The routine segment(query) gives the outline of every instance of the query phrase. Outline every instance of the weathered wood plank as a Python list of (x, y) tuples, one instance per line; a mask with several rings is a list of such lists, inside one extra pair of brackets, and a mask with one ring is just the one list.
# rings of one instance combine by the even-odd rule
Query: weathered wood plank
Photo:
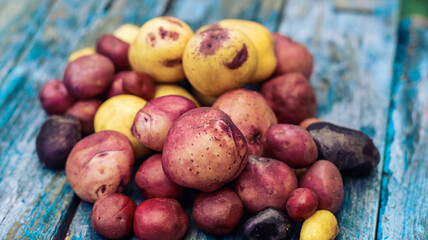
[(398, 34), (399, 40), (397, 48), (394, 72), (394, 78), (387, 132), (387, 144), (383, 171), (381, 199), (377, 239), (428, 239), (427, 225), (428, 207), (428, 162), (427, 158), (428, 152), (428, 94), (426, 90), (428, 86), (428, 19), (402, 19)]
[[(284, 14), (284, 20), (280, 27), (280, 32), (309, 47), (315, 58), (315, 72), (311, 79), (311, 83), (315, 88), (318, 100), (318, 118), (340, 125), (361, 130), (372, 137), (381, 154), (384, 150), (387, 118), (392, 75), (392, 70), (395, 46), (395, 34), (398, 11), (398, 2), (382, 0), (376, 1), (359, 1), (357, 10), (345, 4), (350, 1), (340, 1), (340, 8), (335, 8), (335, 0), (310, 0), (306, 1), (290, 0)], [(368, 178), (344, 178), (345, 190), (345, 198), (341, 210), (337, 215), (340, 228), (338, 239), (374, 239), (376, 235), (376, 229), (380, 189), (382, 159), (380, 165)], [(362, 7), (371, 11), (359, 12)]]
[(15, 65), (25, 49), (29, 44), (44, 21), (54, 1), (55, 0), (44, 0), (40, 1), (24, 0), (18, 0), (14, 1), (5, 1), (1, 3), (0, 10), (0, 91), (0, 106), (4, 103), (5, 99), (13, 92), (18, 83), (11, 83), (6, 81), (5, 77)]

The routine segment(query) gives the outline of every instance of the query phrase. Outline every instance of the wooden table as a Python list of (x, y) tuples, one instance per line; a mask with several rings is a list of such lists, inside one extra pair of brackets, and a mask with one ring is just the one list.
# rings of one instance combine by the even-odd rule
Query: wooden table
[[(113, 30), (123, 23), (133, 23), (139, 25), (152, 18), (161, 15), (175, 16), (185, 21), (195, 30), (202, 25), (226, 18), (250, 19), (263, 23), (272, 31), (278, 31), (309, 47), (315, 58), (315, 72), (310, 80), (316, 91), (319, 104), (317, 117), (337, 124), (361, 130), (372, 137), (381, 154), (381, 161), (376, 171), (366, 178), (344, 178), (345, 198), (342, 208), (337, 215), (340, 227), (339, 239), (427, 239), (428, 191), (427, 177), (428, 165), (428, 21), (416, 18), (399, 20), (399, 4), (397, 0), (348, 1), (318, 0), (251, 0), (247, 1), (183, 0), (72, 0), (1, 0), (0, 5), (0, 233), (0, 239), (102, 239), (91, 229), (89, 216), (92, 205), (81, 201), (75, 196), (66, 180), (64, 171), (53, 171), (43, 167), (39, 162), (35, 150), (35, 138), (46, 116), (42, 110), (37, 99), (41, 85), (52, 78), (61, 78), (70, 53), (80, 48), (93, 45), (98, 37)], [(216, 239), (199, 231), (192, 225), (185, 239)], [(124, 191), (139, 203), (143, 200), (133, 183)], [(224, 239), (240, 239), (240, 229)], [(298, 239), (298, 223), (291, 239)]]

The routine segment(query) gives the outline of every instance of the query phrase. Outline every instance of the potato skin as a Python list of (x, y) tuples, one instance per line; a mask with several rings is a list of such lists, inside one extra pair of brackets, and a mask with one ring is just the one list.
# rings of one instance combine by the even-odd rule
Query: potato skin
[(300, 240), (334, 240), (339, 233), (339, 229), (337, 221), (334, 215), (330, 212), (326, 210), (318, 210), (309, 218), (305, 220), (302, 226), (300, 233)]
[(134, 95), (142, 98), (146, 100), (147, 101), (151, 100), (154, 97), (155, 93), (155, 85), (153, 80), (148, 76), (142, 73), (139, 73), (135, 71), (124, 72), (122, 83), (123, 90), (125, 93)]
[(102, 196), (110, 193), (121, 192), (130, 180), (134, 161), (134, 156), (131, 144), (125, 135), (115, 131), (100, 131), (84, 138), (75, 145), (68, 157), (65, 171), (67, 179), (74, 192), (83, 200), (92, 203), (97, 199)]
[(182, 186), (197, 189), (206, 192), (215, 191), (225, 184), (236, 178), (242, 171), (246, 165), (248, 148), (245, 138), (227, 114), (222, 111), (215, 108), (202, 107), (191, 110), (184, 114), (174, 122), (168, 133), (163, 152), (163, 168), (167, 176), (174, 182)]
[(335, 214), (340, 208), (342, 204), (344, 196), (344, 191), (342, 178), (340, 173), (336, 166), (332, 163), (326, 160), (318, 160), (309, 168), (299, 180), (299, 187), (311, 189), (317, 196), (318, 200), (318, 210), (327, 210)]
[(278, 124), (269, 128), (265, 145), (266, 155), (278, 160), (282, 161), (293, 168), (302, 168), (307, 167), (313, 163), (317, 159), (318, 151), (317, 146), (309, 133), (304, 129), (298, 126), (289, 124)]
[(213, 105), (213, 107), (220, 109), (230, 116), (232, 120), (244, 135), (247, 141), (249, 150), (249, 155), (255, 155), (262, 156), (264, 151), (263, 147), (266, 140), (268, 128), (278, 123), (277, 122), (276, 116), (262, 95), (258, 92), (245, 89), (237, 89), (224, 93), (217, 99)]
[(111, 239), (117, 239), (125, 237), (129, 235), (132, 231), (133, 222), (135, 210), (137, 206), (135, 202), (131, 199), (125, 195), (120, 193), (115, 193), (111, 194), (105, 195), (95, 201), (93, 208), (91, 212), (91, 226), (96, 232), (104, 237)]
[(335, 164), (342, 173), (346, 175), (359, 176), (365, 176), (371, 173), (373, 169), (377, 166), (380, 160), (380, 155), (378, 150), (371, 140), (367, 135), (360, 131), (338, 126), (325, 122), (319, 122), (310, 125), (307, 129), (316, 142), (318, 148), (319, 154), (318, 158), (328, 160)]
[(89, 99), (100, 95), (108, 90), (113, 80), (115, 71), (113, 63), (105, 56), (98, 54), (91, 54), (79, 58), (69, 63), (68, 64), (65, 70), (63, 79), (69, 93), (75, 97), (81, 99)]
[(286, 205), (287, 213), (293, 221), (302, 221), (310, 217), (316, 210), (318, 206), (318, 199), (316, 195), (312, 190), (305, 188), (297, 188), (292, 192), (290, 197), (288, 200)]
[(91, 99), (93, 100), (83, 100), (77, 101), (74, 105), (69, 108), (65, 114), (66, 115), (70, 115), (76, 117), (80, 122), (83, 135), (87, 135), (94, 132), (94, 119), (96, 112), (102, 103), (100, 100), (96, 99)]
[(59, 80), (60, 79), (56, 79), (46, 82), (41, 88), (39, 94), (39, 100), (43, 109), (47, 114), (51, 115), (55, 114), (60, 115), (64, 114), (75, 102), (77, 100), (69, 94), (63, 81)]
[(317, 109), (317, 103), (315, 91), (305, 77), (299, 73), (291, 73), (276, 77), (264, 83), (260, 91), (267, 101), (269, 105), (273, 110), (279, 123), (299, 124), (303, 120), (310, 117), (314, 117)]
[(290, 234), (292, 230), (292, 226), (290, 218), (284, 213), (272, 207), (267, 207), (252, 217), (247, 220), (244, 225), (244, 232), (247, 239), (252, 240), (281, 240), (285, 239)]
[(157, 151), (162, 151), (164, 146), (168, 131), (175, 120), (179, 118), (184, 113), (192, 109), (196, 108), (196, 105), (190, 100), (184, 97), (175, 95), (169, 95), (153, 99), (150, 101), (141, 109), (137, 112), (132, 128), (132, 133), (135, 138), (145, 146)]
[(177, 200), (168, 198), (152, 198), (142, 202), (137, 208), (135, 212), (133, 229), (137, 238), (141, 240), (178, 240), (182, 238), (186, 232), (188, 227), (189, 219), (187, 215)]
[(305, 129), (307, 129), (307, 127), (308, 127), (312, 124), (318, 122), (320, 122), (320, 119), (316, 118), (307, 118), (305, 119), (299, 123), (299, 126)]
[(252, 155), (248, 157), (248, 162), (244, 170), (237, 180), (235, 186), (235, 190), (241, 199), (246, 209), (253, 213), (260, 211), (266, 207), (274, 207), (281, 211), (285, 210), (287, 200), (293, 190), (297, 188), (297, 178), (292, 169), (286, 164), (280, 161), (273, 159), (260, 157)]
[(183, 197), (185, 189), (171, 181), (165, 174), (162, 167), (162, 154), (155, 154), (150, 157), (141, 164), (135, 176), (135, 181), (138, 188), (142, 194), (144, 198), (172, 198), (179, 200)]
[(128, 58), (129, 44), (123, 41), (111, 34), (105, 34), (97, 41), (96, 48), (96, 52), (105, 56), (110, 59), (114, 66), (116, 71), (127, 70), (131, 68)]
[(78, 119), (72, 116), (64, 116), (52, 115), (43, 124), (38, 134), (36, 141), (36, 149), (40, 162), (47, 167), (53, 169), (64, 169), (66, 161), (69, 154), (75, 145), (81, 138), (81, 128)]
[(224, 188), (211, 193), (200, 193), (195, 199), (192, 212), (193, 218), (198, 228), (210, 234), (217, 235), (223, 235), (232, 232), (239, 222), (243, 214), (243, 205), (237, 194), (232, 190), (228, 188)]
[(116, 74), (113, 81), (107, 94), (107, 99), (118, 95), (125, 94), (123, 88), (123, 78), (126, 74), (128, 72), (124, 71), (123, 71)]

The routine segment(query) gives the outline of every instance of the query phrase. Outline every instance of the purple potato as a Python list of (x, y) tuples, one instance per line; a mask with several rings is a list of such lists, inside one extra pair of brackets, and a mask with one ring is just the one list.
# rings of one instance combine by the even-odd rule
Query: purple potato
[(287, 215), (281, 212), (276, 209), (271, 207), (267, 207), (261, 211), (256, 215), (247, 220), (244, 226), (244, 232), (246, 237), (250, 240), (281, 240), (285, 239), (291, 232), (292, 228), (291, 221)]

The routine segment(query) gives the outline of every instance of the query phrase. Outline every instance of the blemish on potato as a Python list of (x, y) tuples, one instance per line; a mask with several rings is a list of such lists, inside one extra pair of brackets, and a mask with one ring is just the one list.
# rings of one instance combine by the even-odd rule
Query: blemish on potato
[(160, 27), (159, 30), (159, 35), (161, 38), (162, 39), (168, 38), (174, 40), (172, 41), (176, 41), (178, 39), (179, 35), (179, 33), (172, 31), (168, 31), (166, 30), (162, 27)]
[[(102, 185), (96, 190), (96, 194), (99, 198), (101, 195), (102, 194), (104, 194), (106, 190), (106, 185)], [(101, 194), (100, 192), (101, 190)]]
[(170, 59), (164, 60), (162, 64), (167, 67), (174, 67), (178, 66), (182, 64), (182, 58), (178, 58), (176, 59)]
[(231, 69), (236, 69), (242, 66), (246, 61), (248, 57), (248, 51), (245, 43), (243, 46), (231, 62), (223, 64), (228, 68)]
[(154, 35), (151, 31), (150, 34), (149, 32), (146, 38), (146, 43), (152, 47), (154, 47), (156, 44), (156, 38), (155, 33)]
[(223, 42), (224, 42), (229, 39), (229, 34), (227, 30), (220, 28), (213, 28), (215, 29), (210, 29), (205, 31), (201, 33), (203, 35), (203, 39), (200, 45), (199, 49), (200, 53), (201, 53), (206, 56), (210, 55), (214, 55), (217, 50), (222, 46)]

